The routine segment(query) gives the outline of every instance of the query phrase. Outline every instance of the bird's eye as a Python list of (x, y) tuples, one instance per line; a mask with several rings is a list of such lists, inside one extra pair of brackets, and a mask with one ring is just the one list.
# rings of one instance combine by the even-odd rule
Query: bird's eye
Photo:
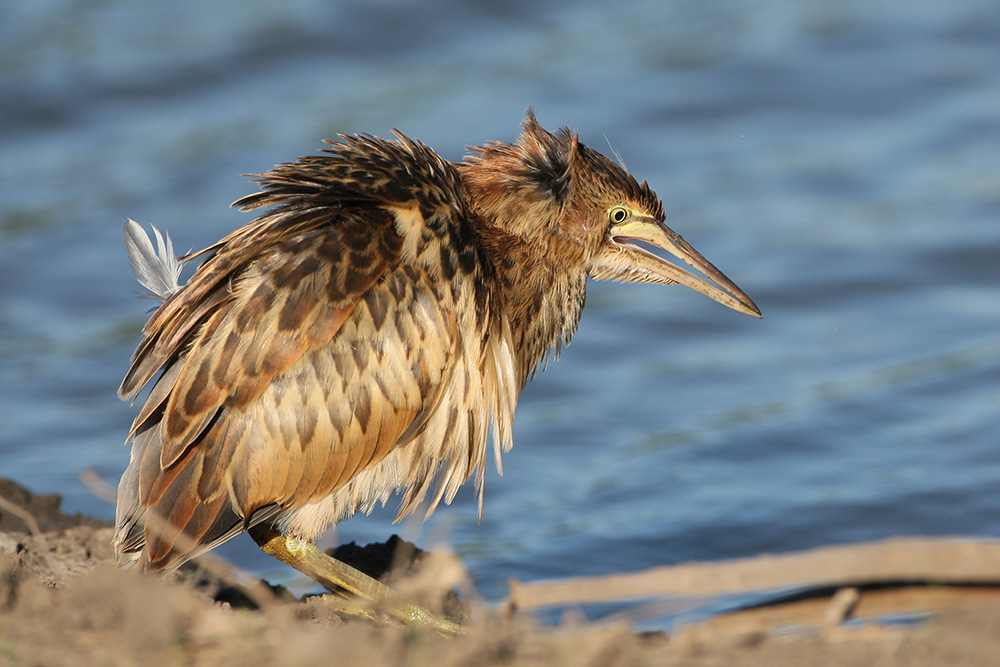
[(622, 223), (628, 216), (628, 209), (622, 206), (615, 206), (608, 211), (609, 218), (612, 223)]

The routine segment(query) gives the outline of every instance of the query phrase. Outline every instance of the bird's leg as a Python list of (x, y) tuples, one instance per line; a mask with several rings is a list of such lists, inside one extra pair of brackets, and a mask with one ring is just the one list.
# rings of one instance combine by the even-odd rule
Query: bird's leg
[(343, 590), (384, 608), (391, 615), (407, 625), (431, 627), (445, 634), (460, 634), (466, 631), (463, 626), (439, 617), (417, 605), (397, 603), (392, 589), (374, 578), (324, 553), (315, 543), (284, 535), (269, 525), (260, 524), (249, 529), (250, 535), (265, 553), (291, 566), (335, 593)]

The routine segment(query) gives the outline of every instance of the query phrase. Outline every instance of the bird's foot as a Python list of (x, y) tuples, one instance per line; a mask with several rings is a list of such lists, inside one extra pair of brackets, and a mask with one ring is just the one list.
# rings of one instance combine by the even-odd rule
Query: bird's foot
[(381, 619), (379, 611), (407, 626), (432, 628), (446, 635), (465, 634), (466, 628), (462, 625), (440, 617), (415, 604), (399, 603), (393, 590), (381, 582), (358, 570), (326, 554), (312, 542), (303, 541), (296, 537), (283, 535), (272, 527), (261, 524), (250, 529), (250, 534), (264, 552), (290, 565), (337, 594), (344, 591), (365, 601), (371, 602), (375, 608), (368, 608), (362, 605), (345, 605), (343, 599), (338, 599), (341, 608), (352, 607), (348, 614), (377, 620)]
[(464, 625), (439, 616), (418, 605), (406, 603), (400, 604), (383, 603), (378, 609), (364, 605), (360, 600), (349, 600), (334, 594), (326, 594), (319, 597), (329, 610), (341, 616), (380, 623), (399, 624), (408, 627), (433, 629), (448, 637), (466, 633), (467, 629)]

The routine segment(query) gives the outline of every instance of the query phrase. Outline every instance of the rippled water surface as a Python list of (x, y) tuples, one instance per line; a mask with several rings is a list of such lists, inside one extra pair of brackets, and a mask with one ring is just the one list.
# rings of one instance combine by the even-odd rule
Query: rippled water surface
[[(529, 104), (545, 126), (569, 125), (599, 151), (612, 143), (632, 172), (650, 182), (664, 200), (670, 224), (757, 300), (766, 319), (743, 317), (683, 288), (592, 284), (579, 334), (560, 359), (523, 392), (504, 478), (490, 471), (482, 526), (470, 488), (426, 525), (390, 526), (394, 507), (342, 524), (338, 539), (379, 540), (398, 529), (426, 544), (442, 539), (465, 558), (485, 596), (501, 597), (508, 577), (531, 579), (635, 569), (696, 559), (720, 559), (904, 534), (1000, 536), (1000, 113), (1000, 19), (991, 2), (659, 2), (335, 2), (173, 2), (15, 0), (0, 24), (0, 471), (41, 492), (61, 492), (67, 509), (110, 518), (114, 510), (77, 480), (86, 467), (114, 485), (128, 460), (122, 442), (133, 411), (114, 396), (151, 302), (138, 299), (120, 235), (125, 216), (170, 229), (180, 250), (203, 247), (249, 219), (226, 205), (254, 188), (243, 175), (310, 152), (339, 131), (386, 135), (394, 126), (458, 160), (466, 144), (512, 139)], [(281, 572), (244, 537), (225, 548), (226, 556), (258, 572)]]

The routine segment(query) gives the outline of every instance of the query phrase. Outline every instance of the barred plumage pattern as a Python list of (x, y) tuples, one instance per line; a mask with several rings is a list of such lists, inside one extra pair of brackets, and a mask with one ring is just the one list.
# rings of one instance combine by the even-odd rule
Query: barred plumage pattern
[[(550, 351), (569, 341), (577, 326), (588, 276), (672, 283), (671, 279), (620, 265), (621, 247), (610, 260), (607, 207), (624, 202), (659, 226), (663, 208), (651, 189), (568, 133), (549, 134), (529, 115), (517, 145), (491, 143), (461, 164), (447, 162), (422, 143), (399, 134), (392, 141), (365, 135), (344, 137), (321, 154), (280, 165), (259, 177), (260, 191), (235, 202), (243, 210), (264, 212), (216, 244), (179, 261), (204, 260), (185, 286), (162, 289), (166, 300), (147, 322), (119, 394), (134, 401), (144, 386), (152, 385), (130, 430), (131, 461), (119, 489), (116, 551), (150, 569), (170, 568), (260, 522), (270, 522), (282, 531), (310, 541), (331, 524), (402, 491), (401, 515), (426, 505), (428, 514), (475, 473), (482, 512), (483, 481), (490, 441), (498, 468), (501, 452), (509, 448), (518, 392)], [(135, 240), (143, 262), (170, 262)], [(140, 268), (150, 285), (158, 286), (156, 271)]]

